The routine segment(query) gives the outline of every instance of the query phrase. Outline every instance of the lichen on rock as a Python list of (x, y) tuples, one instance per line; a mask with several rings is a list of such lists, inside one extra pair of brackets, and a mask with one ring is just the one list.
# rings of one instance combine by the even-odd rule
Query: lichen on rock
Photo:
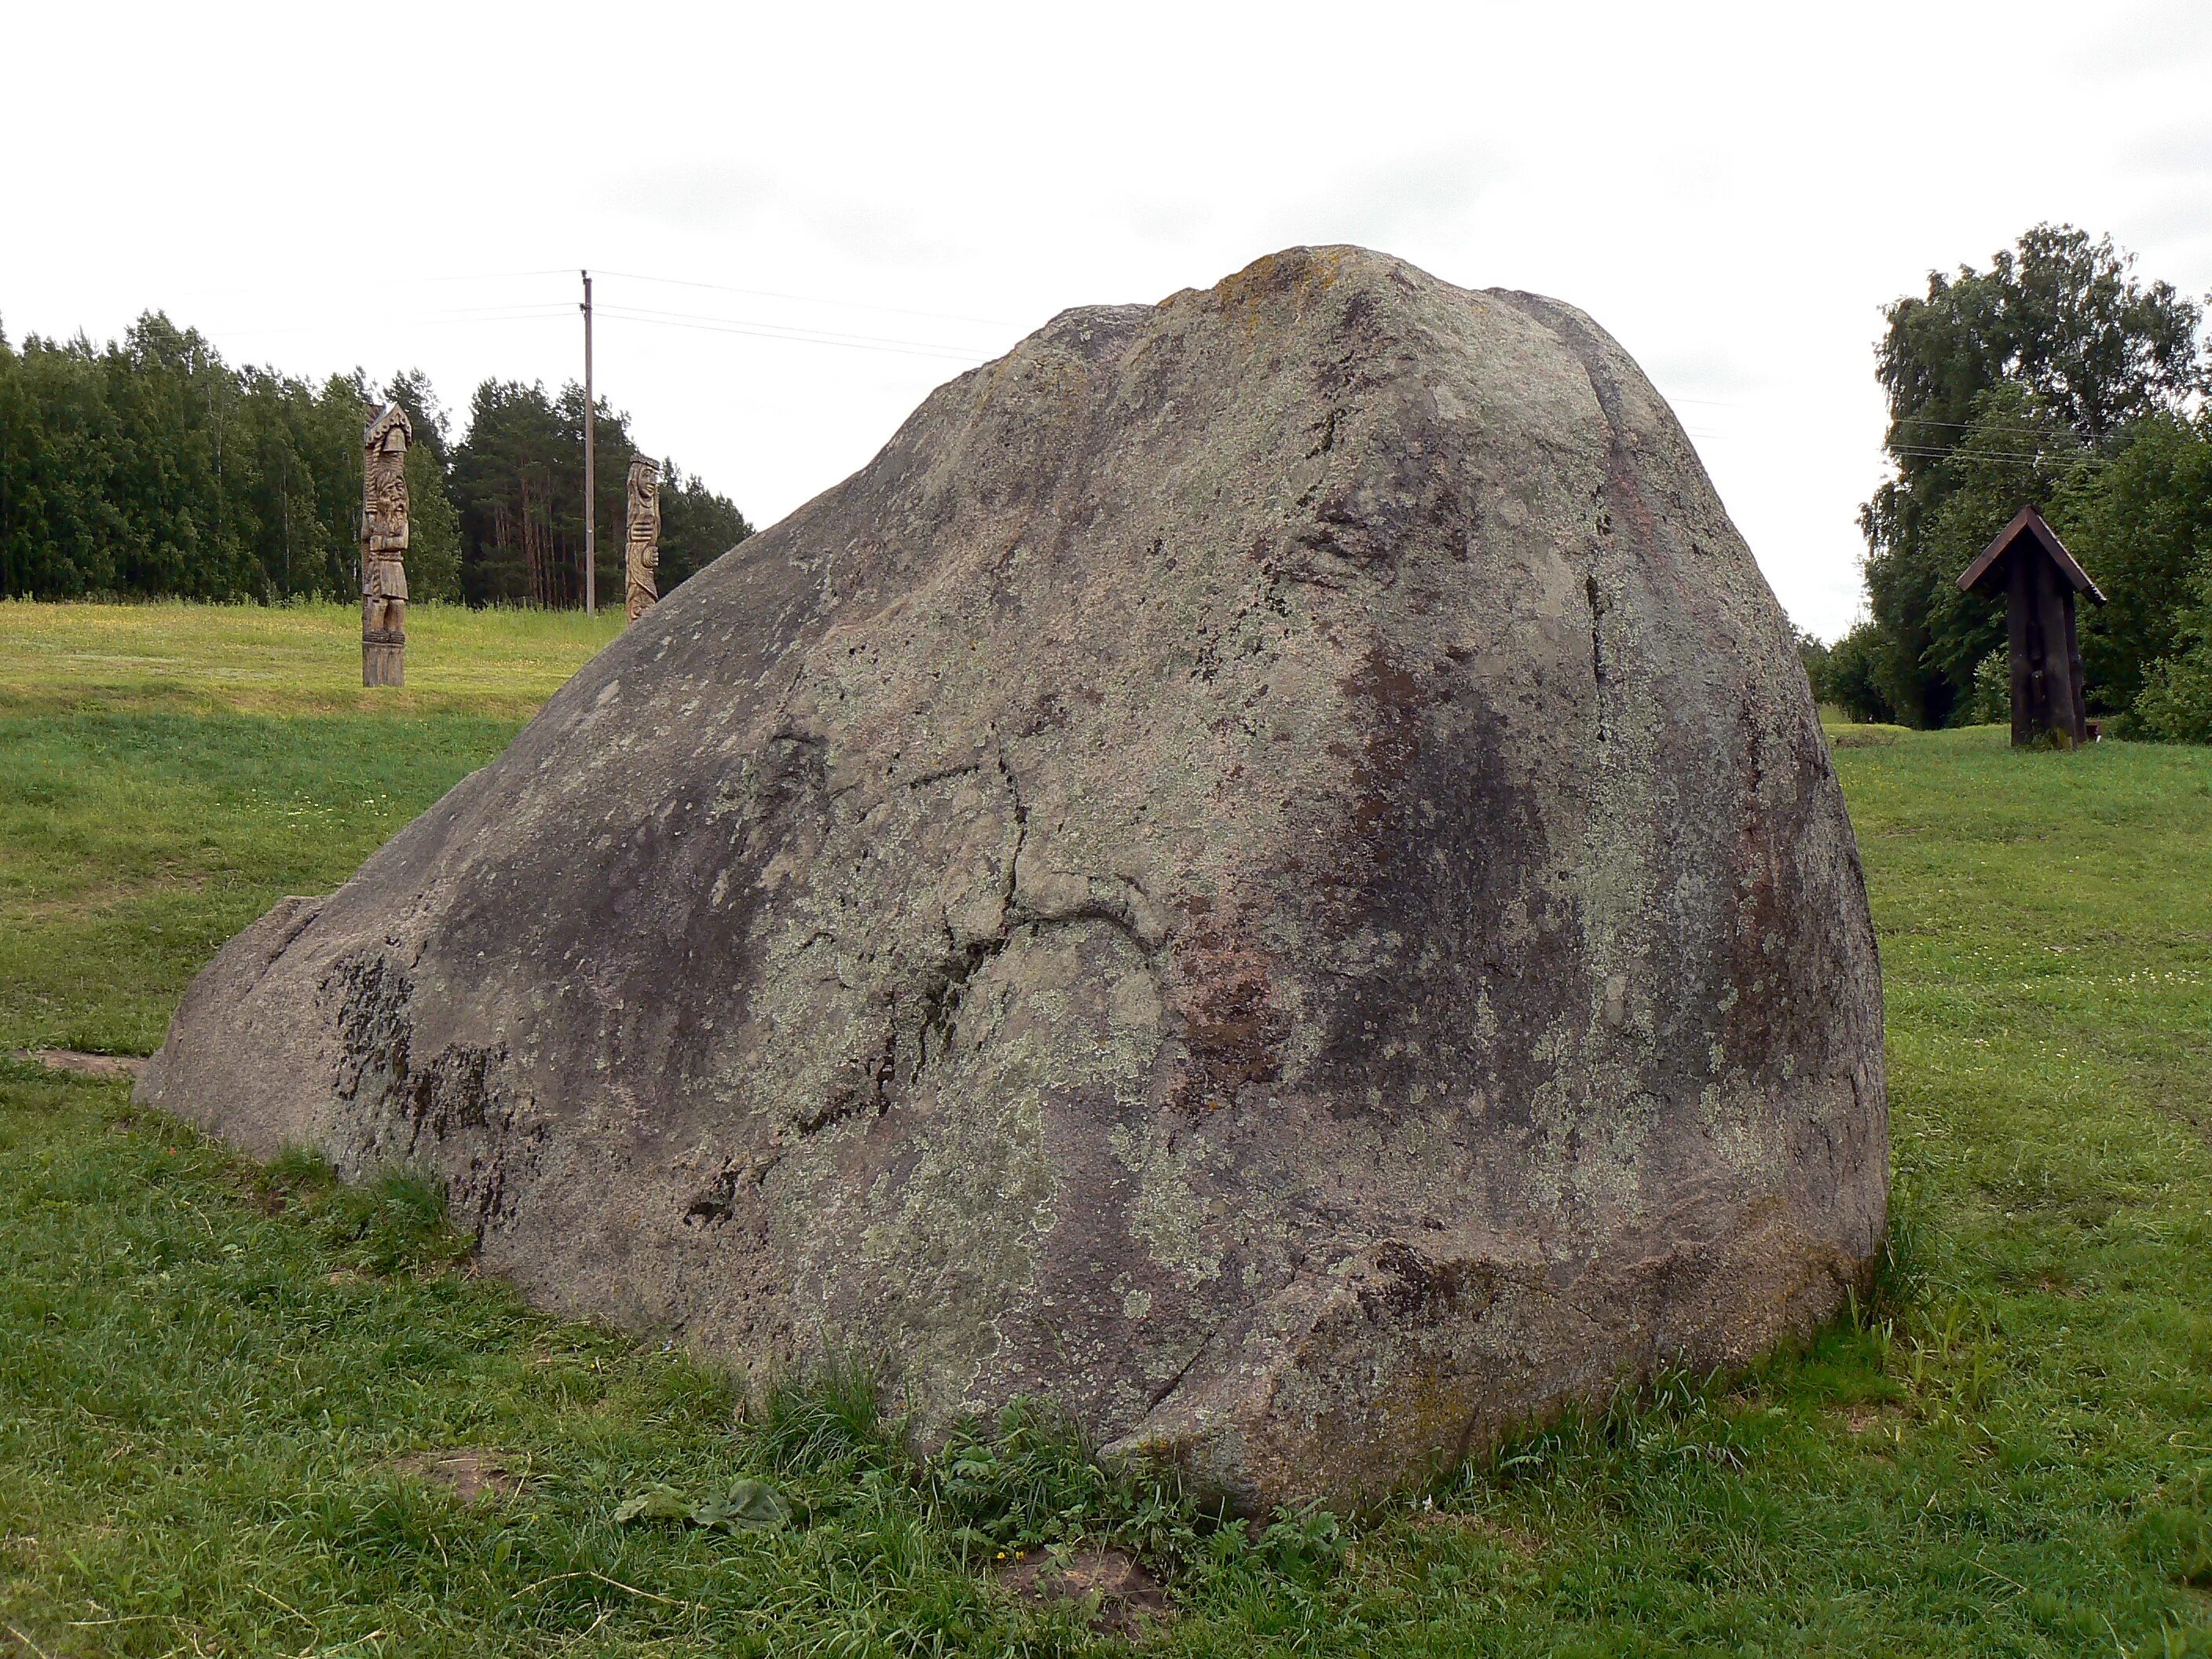
[(1463, 290), (1370, 252), (1296, 248), (1155, 306), (1078, 309), (933, 394), (868, 466), (673, 591), (565, 686), (497, 762), (465, 780), (325, 900), (289, 902), (231, 943), (194, 984), (139, 1092), (258, 1152), (308, 1142), (349, 1171), (401, 1156), (442, 1170), (489, 1264), (547, 1304), (624, 1320), (764, 1375), (834, 1350), (879, 1360), (926, 1428), (1024, 1395), (1052, 1396), (1103, 1444), (1169, 1454), (1246, 1502), (1375, 1498), (1513, 1426), (1668, 1364), (1737, 1364), (1828, 1316), (1872, 1261), (1884, 1224), (1887, 1168), (1879, 970), (1854, 842), (1784, 620), (1670, 411), (1620, 349), (1577, 311), (1529, 295)]

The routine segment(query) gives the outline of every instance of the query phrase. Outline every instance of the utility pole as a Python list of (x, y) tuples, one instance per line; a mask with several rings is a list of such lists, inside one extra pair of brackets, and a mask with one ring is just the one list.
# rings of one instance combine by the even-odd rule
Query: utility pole
[(587, 270), (580, 272), (582, 277), (585, 362), (584, 380), (584, 602), (587, 616), (595, 615), (595, 404), (592, 369), (592, 281)]

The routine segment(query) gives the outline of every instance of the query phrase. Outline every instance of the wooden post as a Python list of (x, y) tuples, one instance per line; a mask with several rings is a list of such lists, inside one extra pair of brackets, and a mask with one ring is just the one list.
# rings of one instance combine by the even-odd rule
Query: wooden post
[(593, 389), (592, 281), (586, 270), (582, 276), (585, 360), (584, 392), (584, 603), (587, 616), (595, 614), (595, 398)]
[(2039, 689), (2032, 658), (2029, 622), (2031, 606), (2032, 579), (2028, 562), (2017, 559), (2009, 561), (2006, 576), (2010, 693), (2011, 743), (2023, 747), (2033, 740), (2033, 714)]

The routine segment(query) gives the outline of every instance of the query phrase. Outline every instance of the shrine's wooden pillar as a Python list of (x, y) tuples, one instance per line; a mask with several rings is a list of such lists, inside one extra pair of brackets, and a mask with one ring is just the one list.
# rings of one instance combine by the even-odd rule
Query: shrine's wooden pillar
[(2087, 711), (2085, 680), (2076, 629), (2078, 606), (2076, 596), (2070, 586), (2063, 587), (2063, 637), (2071, 691), (2070, 704), (2071, 737), (2076, 747), (2088, 742), (2089, 728)]
[(2033, 571), (2028, 561), (2012, 560), (2007, 574), (2007, 605), (2010, 688), (2011, 743), (2021, 747), (2033, 741), (2037, 713), (2042, 702), (2041, 672), (2032, 621), (2034, 610)]

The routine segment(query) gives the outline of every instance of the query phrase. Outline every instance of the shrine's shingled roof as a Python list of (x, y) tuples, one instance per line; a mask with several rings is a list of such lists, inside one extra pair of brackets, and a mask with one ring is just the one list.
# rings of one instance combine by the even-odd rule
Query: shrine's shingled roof
[(2025, 506), (1956, 580), (1960, 591), (1973, 592), (1990, 574), (2018, 541), (2026, 537), (2051, 559), (2077, 592), (2086, 594), (2097, 605), (2106, 604), (2106, 598), (2047, 524), (2035, 507)]

